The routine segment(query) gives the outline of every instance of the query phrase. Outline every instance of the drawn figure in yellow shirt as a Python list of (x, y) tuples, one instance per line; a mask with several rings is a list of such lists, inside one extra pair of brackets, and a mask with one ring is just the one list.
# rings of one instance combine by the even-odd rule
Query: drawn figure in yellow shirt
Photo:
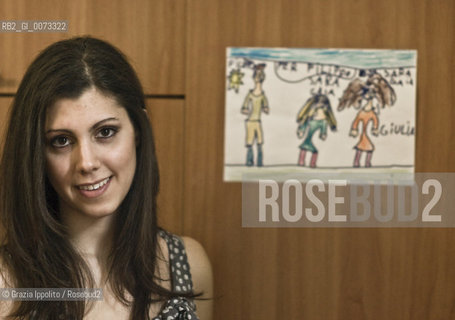
[(240, 112), (248, 116), (245, 123), (246, 125), (246, 139), (247, 155), (246, 166), (254, 166), (254, 160), (253, 145), (256, 141), (257, 149), (257, 160), (256, 164), (258, 167), (263, 166), (263, 156), (262, 145), (264, 142), (261, 121), (261, 113), (263, 112), (267, 114), (269, 113), (269, 108), (268, 101), (262, 89), (262, 84), (265, 78), (264, 67), (265, 69), (265, 64), (259, 64), (254, 67), (253, 79), (255, 83), (255, 88), (251, 89), (245, 98)]

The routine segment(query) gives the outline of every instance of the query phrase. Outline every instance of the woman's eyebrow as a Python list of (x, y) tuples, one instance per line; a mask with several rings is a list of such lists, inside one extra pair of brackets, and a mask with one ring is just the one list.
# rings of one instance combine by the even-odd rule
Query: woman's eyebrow
[(60, 132), (71, 133), (71, 131), (67, 129), (50, 129), (46, 131), (45, 134), (47, 134), (55, 132)]
[[(91, 126), (90, 130), (92, 131), (94, 130), (105, 123), (111, 121), (119, 121), (119, 118), (114, 117), (110, 117), (105, 119), (104, 119), (95, 123), (95, 124)], [(59, 132), (72, 133), (72, 131), (67, 129), (50, 129), (46, 131), (46, 134), (54, 132)]]
[(96, 129), (97, 128), (107, 122), (112, 121), (121, 121), (117, 118), (115, 117), (112, 117), (104, 119), (100, 121), (99, 121), (92, 126), (91, 129), (92, 130)]

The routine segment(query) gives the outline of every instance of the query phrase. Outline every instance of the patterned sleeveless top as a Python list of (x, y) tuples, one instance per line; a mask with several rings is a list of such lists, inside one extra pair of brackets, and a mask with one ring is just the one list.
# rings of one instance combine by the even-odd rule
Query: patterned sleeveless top
[[(167, 243), (169, 254), (169, 260), (171, 279), (171, 286), (173, 291), (185, 293), (192, 291), (193, 285), (189, 266), (186, 253), (182, 239), (177, 236), (161, 230), (159, 234), (165, 241)], [(199, 320), (195, 313), (196, 307), (192, 300), (182, 297), (177, 297), (169, 300), (164, 304), (159, 314), (151, 320)]]
[[(169, 254), (169, 260), (171, 279), (171, 286), (173, 291), (183, 293), (192, 292), (193, 286), (190, 270), (184, 245), (182, 239), (177, 236), (160, 229), (159, 234), (167, 243)], [(176, 297), (166, 301), (166, 302), (161, 309), (160, 313), (151, 320), (199, 320), (195, 312), (196, 311), (196, 307), (192, 299), (181, 297)], [(31, 319), (38, 319), (36, 312), (31, 317)]]

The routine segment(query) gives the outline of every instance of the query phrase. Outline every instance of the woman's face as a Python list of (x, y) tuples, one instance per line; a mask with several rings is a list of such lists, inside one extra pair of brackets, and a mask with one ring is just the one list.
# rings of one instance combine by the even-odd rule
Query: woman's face
[(115, 212), (129, 191), (134, 175), (136, 167), (136, 138), (134, 128), (125, 109), (117, 103), (115, 99), (104, 95), (95, 89), (90, 87), (78, 99), (61, 99), (47, 109), (45, 128), (46, 147), (45, 152), (47, 176), (58, 195), (61, 214), (79, 214), (94, 217), (104, 217)]

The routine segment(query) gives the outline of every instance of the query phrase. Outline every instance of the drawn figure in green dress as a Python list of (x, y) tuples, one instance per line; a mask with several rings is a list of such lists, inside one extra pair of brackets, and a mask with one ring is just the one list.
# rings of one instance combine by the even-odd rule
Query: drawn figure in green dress
[(329, 126), (332, 131), (336, 130), (337, 123), (330, 104), (330, 101), (326, 95), (318, 94), (308, 99), (297, 115), (297, 122), (299, 125), (297, 131), (297, 136), (304, 139), (303, 143), (299, 146), (300, 152), (298, 162), (298, 166), (305, 166), (305, 158), (307, 151), (311, 153), (310, 167), (315, 169), (318, 155), (318, 151), (312, 141), (313, 137), (318, 130), (320, 140), (325, 140), (327, 136), (327, 126)]
[(255, 87), (249, 91), (242, 105), (241, 113), (248, 116), (245, 123), (246, 127), (246, 143), (247, 153), (246, 166), (254, 166), (254, 161), (253, 144), (256, 143), (257, 147), (257, 160), (256, 165), (259, 167), (263, 166), (263, 156), (262, 145), (264, 142), (261, 121), (261, 116), (262, 112), (269, 114), (269, 104), (262, 88), (262, 84), (265, 78), (264, 67), (265, 69), (265, 64), (256, 64), (254, 68), (253, 78), (255, 83)]

